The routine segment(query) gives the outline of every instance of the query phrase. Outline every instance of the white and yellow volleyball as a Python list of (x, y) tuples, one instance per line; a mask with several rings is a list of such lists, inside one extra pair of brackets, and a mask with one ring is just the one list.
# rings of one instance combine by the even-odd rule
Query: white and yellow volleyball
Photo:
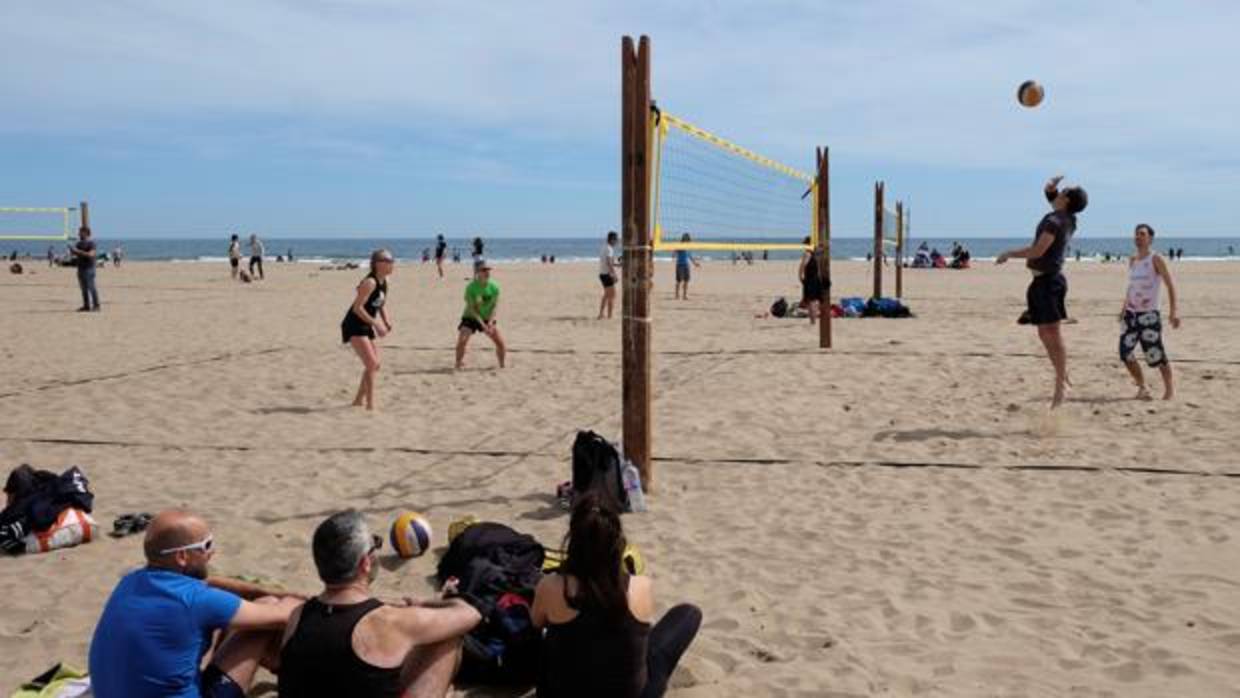
[(417, 557), (423, 554), (430, 548), (432, 537), (432, 528), (429, 522), (422, 514), (412, 511), (407, 511), (400, 514), (393, 523), (390, 530), (390, 540), (392, 547), (401, 558), (410, 558)]

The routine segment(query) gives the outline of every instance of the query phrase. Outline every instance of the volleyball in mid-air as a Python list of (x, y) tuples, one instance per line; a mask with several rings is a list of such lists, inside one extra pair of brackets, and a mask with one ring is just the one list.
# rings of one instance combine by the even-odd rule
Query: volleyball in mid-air
[(417, 557), (425, 553), (430, 547), (432, 536), (432, 529), (429, 521), (418, 512), (407, 511), (400, 514), (393, 523), (390, 530), (390, 541), (393, 548), (400, 557), (405, 558)]
[(1044, 95), (1044, 89), (1040, 84), (1032, 80), (1026, 80), (1018, 87), (1018, 100), (1023, 107), (1032, 108), (1037, 106), (1043, 101)]

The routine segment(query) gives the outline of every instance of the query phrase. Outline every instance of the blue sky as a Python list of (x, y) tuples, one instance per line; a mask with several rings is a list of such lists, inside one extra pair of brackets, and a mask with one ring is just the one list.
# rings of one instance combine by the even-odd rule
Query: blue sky
[[(870, 225), (872, 185), (877, 178), (912, 207), (916, 236), (1027, 236), (1044, 207), (1038, 193), (1044, 178), (1059, 171), (1088, 188), (1092, 204), (1080, 222), (1083, 236), (1127, 235), (1137, 221), (1148, 221), (1165, 235), (1240, 236), (1235, 214), (1240, 178), (1240, 102), (1233, 71), (1240, 62), (1240, 2), (920, 2), (868, 3), (813, 1), (448, 2), (356, 0), (12, 2), (0, 5), (0, 206), (70, 204), (89, 197), (94, 227), (111, 236), (211, 237), (235, 229), (281, 236), (401, 235), (592, 236), (615, 226), (618, 214), (619, 41), (624, 33), (652, 37), (654, 95), (665, 109), (777, 160), (810, 171), (814, 145), (831, 146), (835, 234), (863, 235)], [(1026, 77), (1044, 83), (1048, 101), (1033, 111), (1015, 105), (1015, 88)]]

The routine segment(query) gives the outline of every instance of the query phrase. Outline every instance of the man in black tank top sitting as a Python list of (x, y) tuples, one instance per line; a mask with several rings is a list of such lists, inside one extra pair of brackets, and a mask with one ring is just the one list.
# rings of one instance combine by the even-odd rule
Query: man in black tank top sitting
[(408, 600), (402, 605), (388, 605), (374, 598), (369, 590), (378, 570), (377, 553), (384, 539), (371, 533), (361, 514), (352, 510), (332, 515), (316, 529), (312, 543), (315, 565), (325, 586), (324, 591), (293, 612), (284, 635), (278, 681), (280, 698), (354, 698), (441, 697), (447, 694), (460, 659), (461, 637), (482, 621), (479, 612), (460, 599), (418, 603)]
[(1046, 183), (1043, 193), (1054, 209), (1042, 218), (1036, 229), (1034, 243), (1029, 246), (1004, 252), (996, 258), (996, 264), (1002, 264), (1012, 258), (1024, 258), (1033, 278), (1026, 293), (1027, 309), (1020, 321), (1035, 325), (1055, 371), (1055, 384), (1052, 402), (1053, 409), (1062, 403), (1068, 382), (1066, 349), (1060, 332), (1060, 323), (1067, 318), (1066, 307), (1067, 282), (1062, 272), (1067, 243), (1077, 228), (1076, 214), (1084, 210), (1088, 203), (1088, 196), (1083, 188), (1077, 186), (1058, 189), (1063, 176), (1055, 176)]

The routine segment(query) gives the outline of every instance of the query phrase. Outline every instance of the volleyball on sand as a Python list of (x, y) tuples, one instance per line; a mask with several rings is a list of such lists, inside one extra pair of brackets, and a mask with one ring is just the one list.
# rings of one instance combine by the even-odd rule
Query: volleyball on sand
[(1040, 84), (1032, 80), (1028, 80), (1020, 84), (1018, 90), (1018, 100), (1023, 107), (1032, 108), (1037, 106), (1043, 101), (1044, 95), (1044, 90)]
[(390, 530), (390, 541), (393, 548), (401, 558), (411, 558), (420, 556), (429, 549), (432, 537), (432, 529), (430, 523), (419, 512), (407, 511), (400, 514), (393, 523)]

